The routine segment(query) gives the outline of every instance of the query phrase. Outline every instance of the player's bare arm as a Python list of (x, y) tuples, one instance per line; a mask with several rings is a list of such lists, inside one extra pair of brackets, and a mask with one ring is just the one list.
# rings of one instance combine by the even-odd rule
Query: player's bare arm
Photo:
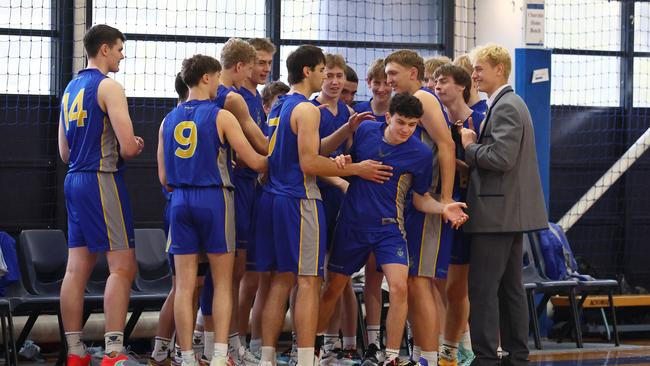
[(300, 103), (294, 110), (291, 117), (291, 129), (296, 132), (298, 139), (298, 148), (300, 165), (303, 172), (310, 175), (329, 176), (347, 176), (356, 175), (368, 180), (380, 183), (390, 179), (392, 167), (384, 165), (379, 162), (371, 160), (366, 160), (362, 162), (349, 164), (343, 169), (338, 166), (336, 162), (326, 157), (319, 155), (319, 135), (318, 131), (320, 120), (320, 114), (317, 108), (310, 103)]
[(268, 169), (268, 161), (267, 157), (259, 154), (252, 147), (242, 130), (242, 128), (233, 114), (226, 110), (219, 111), (216, 121), (219, 134), (222, 141), (227, 140), (230, 145), (237, 154), (238, 158), (242, 160), (250, 168), (260, 173), (266, 173)]
[(441, 189), (441, 198), (443, 202), (451, 202), (455, 170), (455, 145), (448, 128), (438, 102), (433, 95), (425, 91), (419, 90), (414, 94), (422, 103), (424, 107), (424, 114), (421, 119), (423, 126), (431, 138), (438, 148), (438, 160), (440, 164), (441, 178), (442, 182)]
[(160, 126), (158, 134), (157, 158), (157, 168), (159, 180), (161, 184), (169, 191), (171, 191), (167, 184), (166, 173), (164, 161), (164, 151), (163, 136), (162, 138), (163, 133), (164, 119)]
[(58, 142), (59, 152), (61, 159), (65, 164), (69, 163), (69, 157), (70, 151), (65, 132), (64, 121), (61, 120), (59, 124), (58, 133)]
[(98, 102), (100, 106), (108, 115), (112, 126), (120, 146), (120, 156), (126, 160), (131, 159), (139, 155), (145, 145), (142, 138), (134, 135), (133, 126), (128, 110), (127, 101), (123, 87), (118, 83), (110, 78), (106, 78), (99, 84), (98, 93)]
[(455, 202), (447, 204), (444, 204), (436, 200), (427, 193), (423, 195), (413, 192), (413, 204), (416, 209), (427, 214), (441, 214), (446, 222), (451, 222), (453, 228), (458, 228), (467, 221), (468, 216), (462, 209), (467, 208), (466, 204), (462, 202)]
[(352, 135), (361, 122), (367, 120), (374, 120), (374, 117), (371, 112), (355, 113), (353, 112), (347, 122), (336, 131), (325, 138), (321, 139), (320, 155), (328, 156), (347, 140), (350, 147)]
[(250, 114), (248, 107), (242, 96), (236, 93), (228, 93), (224, 106), (226, 110), (233, 114), (240, 125), (240, 128), (243, 132), (245, 136), (251, 143), (257, 152), (261, 154), (266, 154), (268, 150), (268, 139), (262, 132), (258, 125), (254, 121)]

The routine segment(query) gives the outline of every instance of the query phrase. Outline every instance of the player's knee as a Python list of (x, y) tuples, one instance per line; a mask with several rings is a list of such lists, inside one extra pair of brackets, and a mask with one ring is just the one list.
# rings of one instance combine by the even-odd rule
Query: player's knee
[(459, 304), (467, 300), (468, 295), (467, 292), (467, 288), (462, 286), (451, 286), (447, 286), (446, 292), (448, 303)]
[(408, 288), (407, 281), (389, 281), (388, 285), (389, 287), (389, 292), (391, 297), (394, 296), (398, 299), (404, 299), (404, 301), (406, 301), (407, 291), (408, 293)]
[(119, 268), (121, 269), (111, 270), (109, 275), (113, 276), (117, 276), (124, 279), (125, 280), (131, 282), (135, 279), (136, 272), (135, 268), (131, 269), (132, 268)]

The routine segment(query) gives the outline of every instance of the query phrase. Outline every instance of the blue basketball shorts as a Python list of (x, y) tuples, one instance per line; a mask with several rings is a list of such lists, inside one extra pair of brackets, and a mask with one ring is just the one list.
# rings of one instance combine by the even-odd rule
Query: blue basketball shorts
[(94, 253), (134, 248), (134, 235), (130, 203), (123, 176), (121, 172), (112, 173), (98, 172), (73, 172), (66, 175), (64, 183), (64, 192), (68, 218), (68, 248), (87, 247), (89, 252)]

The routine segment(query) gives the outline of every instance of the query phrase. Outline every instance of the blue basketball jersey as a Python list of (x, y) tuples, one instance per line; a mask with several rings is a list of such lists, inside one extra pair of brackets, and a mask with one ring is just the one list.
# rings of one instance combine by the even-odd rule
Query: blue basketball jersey
[(385, 115), (376, 115), (372, 109), (371, 104), (372, 98), (368, 101), (360, 102), (356, 103), (353, 107), (353, 110), (358, 113), (367, 112), (372, 112), (377, 122), (381, 122), (385, 123), (386, 121)]
[(268, 129), (266, 121), (266, 115), (264, 111), (262, 98), (259, 92), (256, 90), (254, 95), (248, 88), (242, 87), (236, 91), (244, 98), (244, 99), (248, 107), (250, 115), (254, 121), (260, 128), (265, 135)]
[[(337, 115), (335, 115), (327, 108), (321, 108), (320, 111), (321, 118), (320, 119), (319, 134), (321, 139), (331, 135), (347, 122), (350, 116), (350, 112), (346, 104), (340, 100), (337, 102)], [(333, 157), (344, 153), (345, 149), (345, 142), (329, 155)], [(320, 107), (321, 103), (315, 98), (310, 101), (315, 105)]]
[(305, 96), (299, 93), (294, 93), (279, 97), (278, 101), (273, 107), (269, 115), (268, 122), (269, 127), (268, 131), (271, 138), (269, 144), (269, 184), (264, 188), (273, 193), (291, 197), (307, 199), (321, 199), (320, 191), (316, 183), (316, 176), (307, 175), (302, 172), (299, 162), (297, 134), (292, 131), (290, 122), (292, 113), (297, 104), (310, 102)]
[(404, 211), (406, 204), (407, 194), (411, 189), (418, 194), (425, 194), (431, 185), (433, 156), (431, 150), (413, 136), (403, 143), (395, 145), (388, 144), (383, 137), (387, 124), (371, 121), (364, 121), (357, 129), (350, 152), (354, 162), (360, 162), (367, 159), (374, 159), (392, 167), (393, 176), (387, 181), (382, 184), (377, 183), (355, 176), (350, 178), (350, 185), (346, 194), (341, 208), (339, 220), (358, 228), (370, 229), (395, 224), (404, 232)]
[[(244, 99), (248, 107), (249, 112), (253, 120), (260, 128), (262, 132), (266, 135), (268, 128), (266, 121), (266, 116), (264, 112), (262, 99), (261, 96), (257, 90), (254, 94), (244, 86), (237, 90), (237, 91)], [(253, 179), (257, 177), (258, 173), (249, 168), (235, 168), (234, 172), (236, 176)]]
[(214, 100), (214, 101), (218, 107), (222, 109), (225, 108), (226, 97), (230, 92), (237, 91), (237, 89), (233, 87), (227, 87), (221, 84), (220, 83), (217, 90), (217, 94)]
[(216, 119), (220, 109), (211, 100), (192, 100), (179, 105), (165, 117), (162, 134), (163, 141), (166, 173), (168, 185), (175, 187), (199, 187), (220, 186), (232, 188), (234, 187), (231, 181), (232, 171), (230, 146), (219, 138)]
[[(437, 157), (437, 146), (431, 138), (424, 127), (422, 125), (418, 125), (413, 136), (418, 139), (433, 151), (434, 157), (432, 160), (432, 176), (433, 174), (432, 184), (429, 191), (431, 194), (440, 193), (440, 176), (439, 165)], [(436, 94), (431, 90), (425, 87), (420, 88), (434, 96), (441, 109), (448, 127), (450, 127), (451, 123), (442, 103)]]
[(482, 100), (471, 106), (469, 107), (473, 110), (485, 116), (487, 113), (488, 108), (487, 101), (482, 99)]
[(97, 93), (100, 82), (107, 76), (97, 69), (89, 68), (80, 71), (76, 77), (68, 84), (61, 99), (61, 105), (60, 120), (65, 129), (65, 133), (70, 152), (69, 172), (85, 171), (90, 172), (115, 172), (123, 168), (123, 161), (120, 156), (118, 142), (107, 113), (102, 111), (97, 101)]

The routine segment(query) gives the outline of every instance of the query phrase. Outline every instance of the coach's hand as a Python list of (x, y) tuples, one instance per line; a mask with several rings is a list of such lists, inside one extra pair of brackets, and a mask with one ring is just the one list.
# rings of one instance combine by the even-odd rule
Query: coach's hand
[(364, 179), (372, 181), (378, 183), (382, 183), (389, 180), (392, 176), (392, 167), (381, 163), (377, 161), (368, 159), (363, 161), (359, 163), (354, 164), (356, 169), (355, 175), (356, 175)]
[(468, 145), (472, 144), (477, 142), (477, 137), (476, 132), (470, 129), (462, 127), (459, 128), (459, 133), (461, 137), (461, 142), (464, 149), (466, 149)]

